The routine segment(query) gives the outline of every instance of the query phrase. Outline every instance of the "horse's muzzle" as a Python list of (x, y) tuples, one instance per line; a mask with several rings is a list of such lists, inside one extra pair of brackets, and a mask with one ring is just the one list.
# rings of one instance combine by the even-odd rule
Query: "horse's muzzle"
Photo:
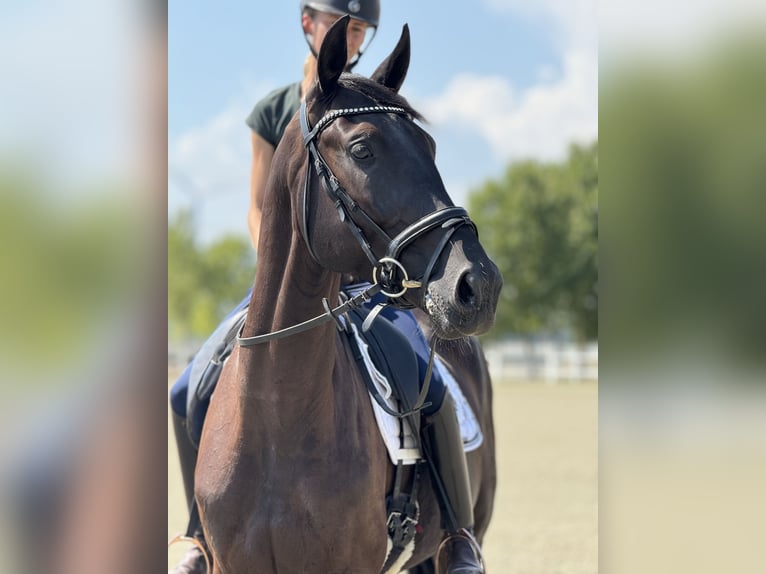
[(502, 278), (496, 265), (485, 255), (476, 261), (469, 261), (460, 254), (453, 253), (448, 260), (444, 275), (429, 284), (425, 298), (425, 308), (431, 318), (438, 335), (442, 338), (449, 339), (486, 333), (494, 323), (496, 307), (502, 285)]

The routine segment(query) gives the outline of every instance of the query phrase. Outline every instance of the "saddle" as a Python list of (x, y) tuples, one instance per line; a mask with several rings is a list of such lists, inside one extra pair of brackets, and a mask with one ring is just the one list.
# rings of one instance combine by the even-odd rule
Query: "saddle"
[[(364, 362), (361, 350), (348, 324), (344, 330), (361, 374), (373, 399), (380, 404), (399, 403), (401, 412), (410, 411), (415, 408), (420, 391), (420, 376), (417, 356), (409, 340), (384, 316), (377, 316), (367, 331), (363, 330), (362, 326), (369, 311), (365, 309), (354, 309), (346, 315), (366, 344), (369, 356), (376, 368), (388, 382), (388, 392), (383, 393), (374, 383)], [(211, 397), (226, 361), (231, 354), (236, 343), (236, 336), (244, 322), (247, 311), (247, 306), (227, 319), (211, 336), (196, 355), (192, 365), (187, 396), (187, 429), (191, 442), (198, 448), (205, 417)], [(441, 384), (436, 374), (431, 384)]]
[[(364, 331), (364, 322), (370, 312), (366, 309), (356, 309), (349, 312), (347, 316), (355, 327), (356, 331), (367, 345), (368, 354), (375, 368), (387, 380), (386, 394), (390, 394), (394, 402), (400, 404), (399, 413), (388, 413), (396, 416), (401, 413), (414, 411), (421, 390), (419, 369), (417, 356), (410, 341), (387, 318), (379, 315)], [(356, 339), (350, 329), (346, 329), (350, 345), (359, 369), (372, 397), (379, 404), (388, 397), (381, 396), (379, 387), (373, 384), (371, 375), (364, 361)]]

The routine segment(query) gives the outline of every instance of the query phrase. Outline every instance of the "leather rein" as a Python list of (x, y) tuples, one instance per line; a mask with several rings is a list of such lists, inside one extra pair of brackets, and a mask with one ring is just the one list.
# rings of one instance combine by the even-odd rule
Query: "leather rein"
[[(400, 300), (407, 290), (426, 286), (437, 261), (452, 235), (463, 225), (469, 225), (477, 232), (475, 225), (464, 208), (455, 206), (438, 209), (417, 220), (392, 238), (374, 222), (342, 186), (318, 150), (317, 141), (319, 134), (334, 120), (341, 117), (377, 113), (390, 113), (410, 116), (403, 107), (380, 105), (329, 110), (311, 130), (308, 120), (307, 106), (304, 100), (300, 108), (300, 123), (304, 144), (308, 152), (308, 164), (305, 181), (300, 222), (301, 232), (310, 255), (315, 262), (320, 263), (311, 245), (308, 229), (310, 197), (310, 178), (312, 166), (322, 181), (324, 188), (337, 209), (340, 220), (347, 226), (359, 244), (373, 268), (373, 285), (335, 308), (330, 308), (327, 300), (323, 299), (325, 313), (302, 323), (270, 333), (249, 337), (242, 337), (242, 328), (236, 338), (240, 346), (247, 347), (290, 336), (318, 326), (333, 319), (342, 328), (339, 317), (351, 309), (359, 306), (368, 301), (379, 292), (388, 297), (388, 302), (377, 306), (369, 315), (362, 328), (366, 330), (385, 305), (392, 304), (402, 308), (414, 307)], [(440, 226), (444, 232), (423, 273), (418, 279), (411, 279), (407, 270), (399, 260), (402, 251), (417, 239)], [(364, 232), (353, 216), (363, 219), (365, 225), (385, 240), (388, 246), (385, 255), (379, 258), (375, 255)]]

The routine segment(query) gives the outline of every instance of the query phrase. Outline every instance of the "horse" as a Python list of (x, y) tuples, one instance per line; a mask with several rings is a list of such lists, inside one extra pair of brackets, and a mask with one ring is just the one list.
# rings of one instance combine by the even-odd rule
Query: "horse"
[[(439, 354), (459, 382), (482, 427), (485, 442), (467, 456), (474, 508), (476, 539), (481, 543), (491, 516), (496, 482), (490, 379), (476, 336), (492, 326), (502, 278), (480, 244), (466, 212), (451, 201), (435, 165), (435, 141), (415, 122), (420, 116), (398, 92), (409, 68), (410, 38), (406, 24), (396, 47), (369, 78), (346, 72), (346, 16), (329, 29), (318, 56), (318, 77), (275, 152), (264, 204), (254, 289), (240, 341), (264, 338), (262, 344), (238, 345), (226, 364), (211, 401), (198, 449), (195, 495), (215, 574), (299, 572), (373, 574), (381, 573), (388, 550), (386, 498), (393, 488), (395, 472), (377, 427), (369, 396), (345, 340), (337, 327), (341, 276), (346, 274), (365, 279), (401, 306), (412, 306), (427, 332), (439, 338)], [(427, 477), (417, 493), (421, 521), (412, 551), (405, 561), (386, 570), (433, 572), (433, 559), (442, 536), (439, 505)], [(316, 314), (333, 320), (311, 323)]]

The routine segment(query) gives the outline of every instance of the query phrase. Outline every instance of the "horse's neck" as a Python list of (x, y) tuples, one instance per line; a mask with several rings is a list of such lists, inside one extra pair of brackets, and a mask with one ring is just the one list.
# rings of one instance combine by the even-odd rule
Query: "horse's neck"
[[(306, 409), (314, 408), (319, 399), (330, 396), (332, 389), (331, 381), (335, 358), (336, 335), (334, 322), (330, 321), (307, 331), (281, 339), (239, 349), (238, 381), (243, 399), (242, 408), (255, 408), (257, 418), (263, 417), (265, 411), (272, 414), (279, 413), (280, 425), (285, 423), (284, 416), (291, 412), (300, 417), (300, 402), (304, 400)], [(294, 235), (288, 238), (273, 232), (261, 237), (255, 285), (243, 331), (244, 336), (260, 335), (295, 325), (323, 313), (322, 299), (326, 297), (331, 305), (337, 304), (340, 277), (319, 268), (310, 257), (302, 241)]]

